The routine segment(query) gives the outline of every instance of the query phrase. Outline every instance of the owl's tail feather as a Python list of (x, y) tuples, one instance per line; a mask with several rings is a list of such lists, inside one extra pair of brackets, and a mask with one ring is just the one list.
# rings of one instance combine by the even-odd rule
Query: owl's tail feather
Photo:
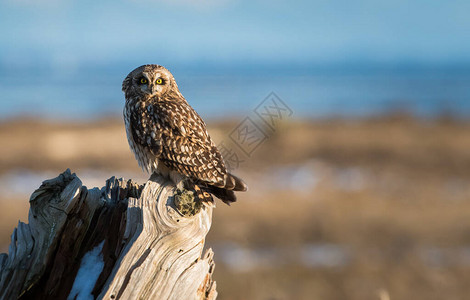
[(220, 182), (217, 184), (205, 184), (204, 190), (218, 198), (228, 205), (231, 203), (236, 201), (236, 197), (234, 191), (247, 191), (248, 187), (242, 180), (234, 175), (227, 173), (224, 178), (224, 182)]
[(204, 189), (208, 192), (221, 200), (225, 203), (229, 205), (231, 203), (236, 201), (236, 197), (234, 191), (214, 186), (209, 185)]
[(228, 190), (239, 191), (247, 191), (248, 187), (243, 180), (232, 174), (228, 173), (227, 174), (225, 178), (225, 184), (224, 188)]

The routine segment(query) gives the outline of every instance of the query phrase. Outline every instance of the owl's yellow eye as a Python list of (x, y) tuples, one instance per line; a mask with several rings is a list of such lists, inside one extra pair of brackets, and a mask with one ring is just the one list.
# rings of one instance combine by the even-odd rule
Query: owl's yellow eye
[(156, 81), (156, 84), (160, 85), (164, 83), (163, 82), (162, 78), (158, 78)]
[(140, 80), (140, 83), (143, 84), (147, 84), (148, 82), (146, 78), (142, 77)]

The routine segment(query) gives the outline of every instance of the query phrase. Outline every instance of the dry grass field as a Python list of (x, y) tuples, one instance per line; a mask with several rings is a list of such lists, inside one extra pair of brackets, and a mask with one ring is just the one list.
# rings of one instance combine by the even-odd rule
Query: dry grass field
[[(250, 187), (249, 193), (239, 194), (239, 201), (230, 207), (218, 202), (207, 244), (215, 250), (216, 269), (215, 274), (220, 299), (467, 299), (470, 294), (470, 134), (470, 122), (449, 119), (418, 120), (402, 114), (376, 118), (349, 120), (334, 119), (309, 121), (294, 121), (284, 124), (249, 157), (245, 157), (235, 173), (245, 179)], [(113, 175), (143, 181), (147, 178), (141, 173), (128, 147), (122, 122), (117, 120), (76, 124), (50, 123), (42, 121), (24, 120), (0, 123), (0, 189), (0, 251), (7, 251), (10, 235), (18, 220), (27, 221), (28, 196), (43, 181), (68, 168), (77, 173), (87, 186), (102, 186), (107, 178)], [(209, 122), (209, 131), (217, 142), (224, 141), (236, 122)]]

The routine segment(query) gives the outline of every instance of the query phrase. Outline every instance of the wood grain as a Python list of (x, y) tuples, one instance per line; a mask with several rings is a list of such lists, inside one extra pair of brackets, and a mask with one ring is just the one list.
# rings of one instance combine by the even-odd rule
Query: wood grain
[(67, 299), (73, 286), (84, 256), (98, 246), (102, 247), (100, 257), (103, 266), (90, 293), (96, 299), (215, 299), (217, 295), (215, 282), (211, 279), (214, 269), (213, 253), (210, 248), (203, 254), (205, 238), (211, 226), (212, 205), (203, 205), (194, 216), (183, 216), (175, 205), (175, 186), (164, 178), (154, 175), (143, 185), (139, 185), (130, 180), (110, 178), (102, 188), (87, 189), (76, 175), (67, 170), (56, 178), (44, 182), (32, 195), (30, 201), (29, 224), (20, 222), (14, 231), (8, 254), (0, 254), (0, 299)]

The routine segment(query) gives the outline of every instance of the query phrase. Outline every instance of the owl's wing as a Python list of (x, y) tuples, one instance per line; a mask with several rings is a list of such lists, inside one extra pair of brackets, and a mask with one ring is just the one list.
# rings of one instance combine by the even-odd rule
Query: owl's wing
[(174, 102), (167, 101), (158, 103), (158, 105), (150, 105), (130, 122), (134, 124), (132, 131), (133, 137), (135, 142), (147, 148), (164, 163), (167, 167), (180, 173), (190, 178), (199, 180), (215, 186), (225, 187), (227, 182), (227, 173), (224, 161), (220, 153), (208, 134), (205, 124), (201, 117), (184, 101), (176, 101)]
[(173, 170), (175, 170), (186, 176), (217, 186), (224, 187), (225, 185), (226, 169), (222, 158), (218, 150), (215, 146), (201, 144), (200, 141), (182, 137), (178, 137), (174, 141), (168, 140), (167, 143), (163, 144), (160, 159), (166, 166)]

